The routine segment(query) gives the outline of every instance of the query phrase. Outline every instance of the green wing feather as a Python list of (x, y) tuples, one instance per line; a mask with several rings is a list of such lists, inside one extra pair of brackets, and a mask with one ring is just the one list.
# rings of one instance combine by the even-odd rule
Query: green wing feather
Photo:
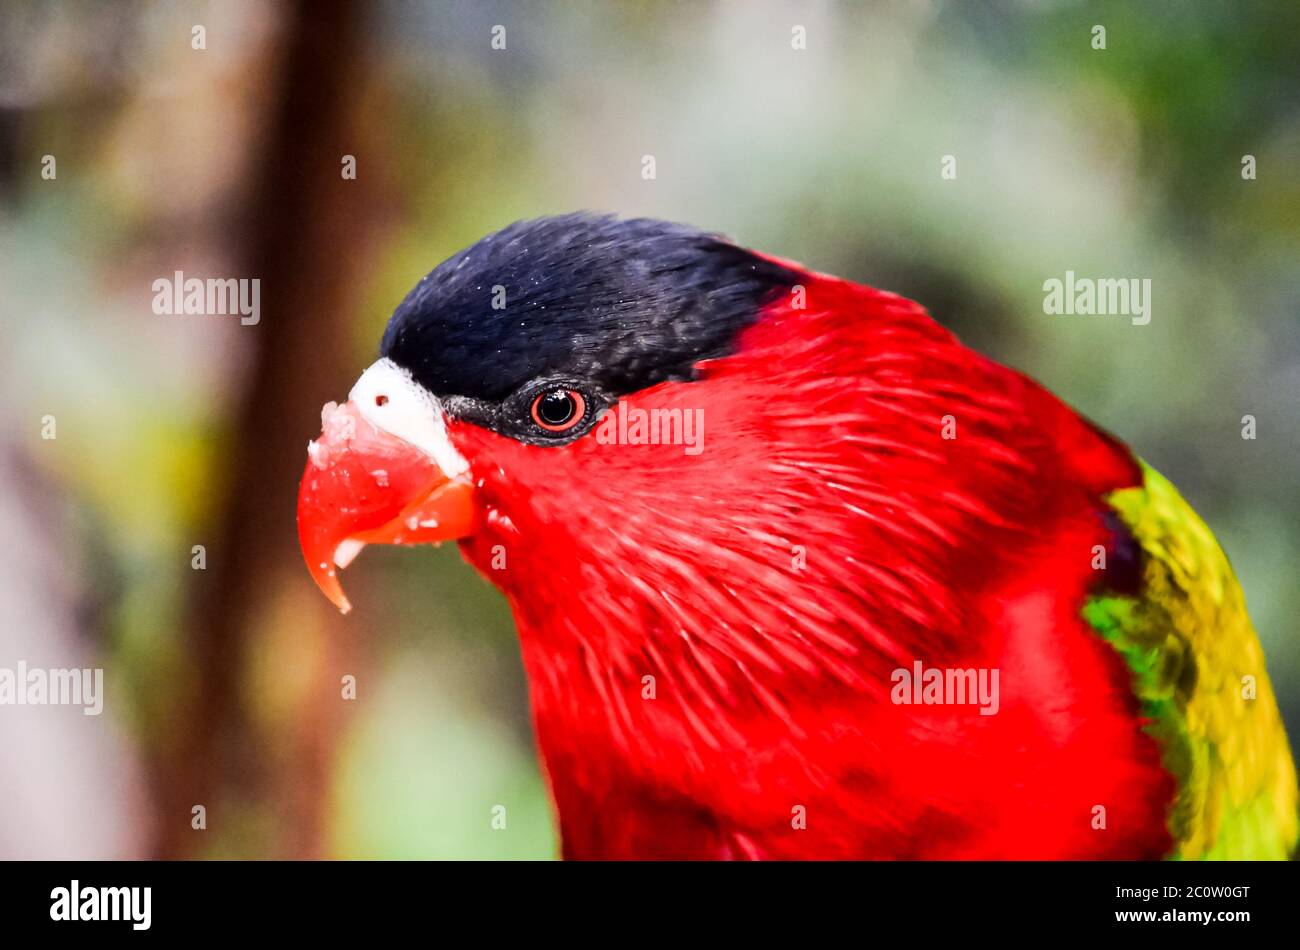
[(1297, 841), (1297, 781), (1294, 763), (1266, 670), (1263, 654), (1236, 577), (1213, 535), (1172, 485), (1144, 463), (1144, 485), (1111, 493), (1107, 500), (1131, 530), (1145, 554), (1142, 593), (1137, 597), (1096, 597), (1087, 602), (1083, 616), (1122, 654), (1131, 669), (1149, 730), (1161, 744), (1164, 764), (1179, 782), (1179, 791), (1168, 820), (1176, 845), (1170, 857), (1182, 859), (1284, 859), (1293, 855)]

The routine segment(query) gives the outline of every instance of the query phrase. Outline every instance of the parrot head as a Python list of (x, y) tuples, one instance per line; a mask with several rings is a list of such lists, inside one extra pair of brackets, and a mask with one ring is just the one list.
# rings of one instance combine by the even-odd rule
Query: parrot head
[(350, 609), (337, 574), (368, 544), (412, 545), (457, 540), (471, 561), (507, 590), (527, 586), (534, 604), (571, 595), (591, 582), (590, 567), (636, 536), (638, 522), (688, 530), (686, 514), (746, 507), (746, 485), (709, 465), (704, 434), (760, 424), (743, 384), (710, 380), (710, 366), (737, 349), (739, 337), (768, 305), (800, 283), (797, 270), (695, 229), (653, 220), (575, 214), (513, 224), (453, 256), (424, 277), (397, 308), (382, 339), (379, 359), (361, 374), (345, 403), (324, 406), (321, 437), (311, 442), (298, 502), (299, 543), (319, 589), (342, 611)]

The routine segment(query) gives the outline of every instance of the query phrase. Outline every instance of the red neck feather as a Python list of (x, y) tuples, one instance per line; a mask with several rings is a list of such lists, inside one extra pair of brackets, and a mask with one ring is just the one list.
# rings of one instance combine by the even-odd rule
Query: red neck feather
[[(1140, 477), (1130, 454), (1033, 382), (966, 349), (910, 300), (809, 273), (803, 300), (778, 301), (743, 334), (735, 354), (702, 364), (698, 381), (660, 385), (626, 398), (627, 408), (699, 410), (705, 423), (701, 451), (693, 456), (680, 445), (603, 445), (591, 434), (564, 448), (526, 446), (471, 426), (453, 426), (453, 437), (472, 464), (488, 509), (483, 532), (465, 544), (466, 555), (510, 598), (519, 629), (540, 742), (570, 856), (966, 857), (1153, 856), (1170, 846), (1162, 818), (1173, 789), (1140, 725), (1122, 662), (1077, 617), (1090, 583), (1092, 545), (1106, 543), (1099, 497)], [(890, 702), (891, 672), (918, 660), (927, 666), (999, 669), (1000, 711), (983, 717), (974, 706), (899, 706)], [(1090, 827), (1095, 804), (1109, 809), (1110, 831)]]

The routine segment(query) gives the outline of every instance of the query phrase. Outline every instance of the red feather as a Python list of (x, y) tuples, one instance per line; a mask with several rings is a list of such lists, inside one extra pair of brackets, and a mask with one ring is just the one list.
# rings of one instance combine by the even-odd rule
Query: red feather
[[(481, 478), (488, 527), (465, 543), (466, 556), (509, 595), (519, 629), (540, 747), (559, 814), (566, 857), (968, 858), (1159, 857), (1172, 845), (1163, 820), (1175, 789), (1143, 727), (1124, 663), (1078, 616), (1091, 584), (1093, 545), (1108, 543), (1099, 498), (1141, 477), (1130, 454), (1030, 380), (968, 350), (909, 300), (820, 275), (807, 274), (805, 309), (778, 300), (743, 334), (737, 353), (701, 365), (698, 381), (660, 385), (626, 399), (630, 407), (702, 410), (705, 428), (701, 455), (670, 445), (606, 445), (589, 436), (562, 448), (529, 446), (462, 423), (450, 432)], [(890, 701), (891, 672), (919, 660), (929, 667), (998, 668), (1001, 710), (983, 717), (974, 706), (896, 705)], [(1107, 810), (1107, 832), (1091, 827), (1096, 805)], [(947, 416), (956, 424), (956, 438), (942, 438)]]

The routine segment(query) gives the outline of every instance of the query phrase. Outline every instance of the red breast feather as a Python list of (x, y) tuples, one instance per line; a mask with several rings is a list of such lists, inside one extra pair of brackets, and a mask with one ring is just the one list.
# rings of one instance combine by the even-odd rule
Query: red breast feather
[[(743, 334), (736, 353), (701, 365), (698, 381), (661, 384), (627, 398), (628, 407), (702, 410), (703, 452), (689, 456), (680, 445), (604, 445), (592, 433), (564, 448), (528, 446), (469, 425), (453, 425), (452, 436), (474, 465), (488, 511), (487, 528), (465, 544), (466, 556), (507, 593), (517, 619), (539, 740), (569, 857), (969, 858), (1158, 857), (1171, 847), (1163, 818), (1174, 788), (1141, 724), (1123, 664), (1079, 619), (1095, 545), (1107, 543), (1099, 496), (1140, 477), (1130, 455), (1031, 381), (964, 348), (910, 300), (809, 273), (805, 309), (780, 300)], [(1000, 710), (982, 717), (975, 706), (894, 705), (890, 700), (891, 671), (924, 666), (999, 669)], [(1097, 805), (1107, 808), (1107, 831), (1092, 828)]]

